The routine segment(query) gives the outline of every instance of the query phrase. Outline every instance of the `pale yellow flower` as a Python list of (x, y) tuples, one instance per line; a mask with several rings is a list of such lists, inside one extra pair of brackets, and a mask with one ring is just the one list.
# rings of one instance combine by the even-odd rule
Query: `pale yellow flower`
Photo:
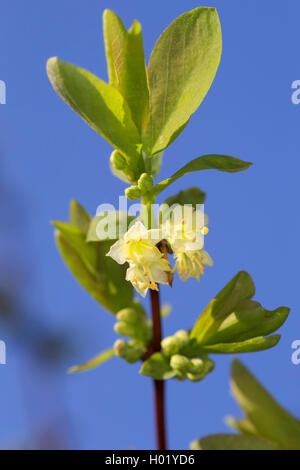
[(207, 252), (203, 250), (204, 244), (204, 237), (208, 232), (207, 226), (208, 222), (208, 216), (201, 211), (192, 209), (191, 207), (178, 206), (175, 213), (168, 219), (163, 221), (161, 229), (162, 234), (162, 238), (166, 239), (174, 253), (175, 262), (174, 270), (177, 270), (181, 280), (185, 281), (194, 276), (198, 281), (204, 272), (204, 265), (213, 266), (213, 261)]
[(172, 271), (169, 263), (164, 257), (156, 245), (159, 241), (159, 232), (155, 230), (147, 230), (145, 226), (138, 220), (125, 234), (125, 235), (112, 246), (107, 254), (120, 264), (129, 263), (129, 267), (126, 273), (126, 280), (130, 281), (138, 292), (143, 296), (146, 295), (148, 288), (154, 290), (158, 290), (157, 283), (168, 284), (167, 272)]
[(179, 275), (181, 280), (185, 282), (191, 277), (195, 277), (199, 282), (201, 275), (205, 274), (204, 273), (204, 265), (213, 266), (213, 261), (210, 256), (206, 251), (202, 250), (194, 250), (192, 251), (180, 252), (173, 254), (176, 261), (174, 268), (174, 270), (177, 269)]

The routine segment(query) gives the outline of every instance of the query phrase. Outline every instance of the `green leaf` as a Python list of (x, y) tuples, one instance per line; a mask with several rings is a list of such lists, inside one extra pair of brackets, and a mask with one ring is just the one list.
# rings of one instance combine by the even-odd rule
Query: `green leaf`
[(255, 287), (252, 279), (248, 273), (241, 271), (224, 287), (208, 305), (198, 319), (190, 334), (191, 338), (195, 338), (199, 344), (210, 344), (214, 342), (214, 336), (222, 323), (241, 301), (248, 299), (251, 299), (255, 292)]
[(273, 311), (269, 311), (263, 308), (260, 303), (249, 299), (255, 294), (255, 287), (253, 281), (248, 273), (241, 271), (226, 285), (208, 305), (199, 317), (190, 334), (190, 343), (184, 348), (184, 353), (192, 357), (198, 354), (209, 353), (236, 353), (260, 351), (270, 348), (276, 345), (280, 339), (280, 335), (267, 336), (279, 329), (286, 319), (289, 313), (289, 309), (285, 307), (280, 307)]
[(241, 300), (231, 313), (226, 316), (222, 322), (217, 324), (211, 337), (210, 338), (208, 333), (201, 343), (206, 344), (226, 343), (239, 342), (262, 336), (266, 336), (278, 330), (285, 321), (289, 313), (289, 308), (281, 307), (273, 311), (266, 310), (257, 302), (250, 300)]
[(164, 201), (164, 204), (166, 204), (171, 207), (172, 205), (177, 204), (184, 205), (189, 204), (196, 208), (197, 204), (203, 204), (205, 200), (206, 196), (206, 195), (200, 188), (196, 187), (192, 187), (186, 190), (182, 191), (181, 191), (173, 196), (171, 196)]
[(244, 353), (262, 351), (276, 346), (280, 339), (281, 335), (274, 335), (265, 338), (261, 337), (249, 339), (242, 342), (222, 343), (210, 345), (204, 345), (197, 347), (193, 349), (195, 355), (196, 350), (198, 353), (231, 354)]
[[(132, 306), (134, 302), (133, 297), (133, 286), (125, 279), (126, 265), (120, 265), (106, 255), (114, 241), (110, 240), (86, 243), (86, 234), (76, 227), (63, 222), (53, 222), (57, 229), (56, 234), (57, 246), (64, 260), (71, 271), (80, 284), (102, 305), (112, 313), (116, 313), (123, 308)], [(71, 204), (70, 213), (74, 215), (74, 204)], [(83, 214), (84, 209), (82, 207), (79, 212)]]
[(70, 206), (70, 211), (69, 216), (70, 224), (78, 228), (82, 233), (87, 234), (91, 220), (91, 216), (89, 214), (76, 200), (72, 200)]
[(282, 450), (276, 443), (254, 436), (248, 435), (220, 434), (216, 434), (205, 437), (191, 443), (191, 450)]
[[(103, 240), (109, 238), (108, 235), (110, 235), (110, 239), (117, 239), (121, 237), (128, 229), (129, 225), (135, 218), (134, 216), (130, 215), (125, 212), (119, 211), (108, 211), (100, 215), (95, 216), (91, 221), (88, 232), (87, 237), (87, 242)], [(109, 230), (109, 229), (111, 229), (111, 234)]]
[(120, 18), (113, 12), (109, 10), (105, 10), (103, 16), (103, 29), (109, 77), (110, 84), (119, 90), (127, 102), (137, 129), (141, 132), (143, 123), (147, 121), (149, 113), (149, 94), (147, 73), (144, 54), (141, 26), (139, 22), (135, 20), (128, 32), (126, 30)]
[(93, 275), (97, 275), (98, 268), (97, 265), (98, 255), (96, 250), (94, 246), (87, 244), (85, 240), (85, 235), (76, 227), (63, 222), (56, 221), (51, 223), (63, 234), (65, 238), (68, 242), (71, 247), (80, 255), (82, 261), (86, 267)]
[(191, 115), (195, 112), (207, 93), (212, 83), (218, 67), (221, 55), (222, 41), (220, 24), (217, 12), (214, 8), (199, 7), (180, 16), (165, 30), (158, 40), (151, 55), (148, 69), (149, 79), (151, 111), (150, 119), (144, 131), (144, 141), (151, 153), (155, 153), (166, 148), (187, 122)]
[(82, 372), (87, 371), (93, 369), (97, 367), (115, 355), (114, 349), (110, 349), (100, 353), (88, 361), (80, 365), (73, 366), (68, 369), (68, 373)]
[(197, 158), (193, 160), (188, 163), (169, 178), (159, 183), (153, 187), (149, 194), (149, 197), (154, 198), (161, 192), (171, 184), (183, 176), (191, 172), (203, 170), (213, 169), (221, 171), (228, 172), (232, 173), (242, 171), (248, 169), (253, 163), (246, 162), (234, 157), (222, 155), (205, 155)]
[(275, 442), (280, 445), (283, 449), (296, 450), (300, 450), (300, 422), (297, 420), (278, 404), (275, 400), (240, 362), (235, 360), (232, 365), (232, 382), (231, 380), (232, 391), (236, 399), (246, 414), (248, 419), (255, 428), (258, 435)]
[(170, 367), (170, 363), (169, 358), (165, 357), (162, 353), (158, 352), (153, 354), (149, 359), (144, 362), (141, 368), (140, 373), (146, 376), (153, 378), (157, 380), (163, 380), (171, 378), (175, 376), (176, 372)]
[(234, 418), (231, 416), (226, 416), (225, 419), (226, 424), (233, 429), (243, 434), (248, 434), (257, 435), (257, 431), (253, 423), (246, 418), (238, 420)]
[(61, 61), (58, 58), (54, 57), (48, 60), (47, 67), (48, 76), (55, 90), (62, 99), (75, 111), (95, 130), (113, 146), (123, 154), (137, 162), (139, 161), (140, 157), (138, 150), (140, 143), (140, 137), (135, 125), (132, 120), (130, 110), (127, 103), (118, 90), (104, 82), (88, 71), (74, 65)]
[(106, 256), (110, 246), (109, 242), (99, 242), (94, 244), (95, 255), (97, 255), (97, 274), (95, 274), (95, 269), (89, 270), (85, 261), (82, 256), (83, 251), (80, 247), (75, 248), (69, 241), (62, 232), (57, 231), (56, 235), (57, 245), (60, 252), (65, 262), (79, 283), (105, 308), (112, 313), (116, 313), (121, 309), (131, 305), (133, 298), (133, 289), (130, 283), (125, 280), (125, 275), (126, 267), (117, 264)]
[(109, 82), (113, 87), (118, 88), (120, 77), (124, 68), (124, 58), (125, 54), (124, 52), (126, 43), (127, 31), (120, 18), (115, 13), (108, 9), (103, 11), (103, 33), (107, 64)]

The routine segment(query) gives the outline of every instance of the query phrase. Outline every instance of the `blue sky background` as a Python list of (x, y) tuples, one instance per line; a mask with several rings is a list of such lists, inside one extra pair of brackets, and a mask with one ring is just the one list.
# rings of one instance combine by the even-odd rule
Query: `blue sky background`
[[(148, 58), (158, 36), (178, 15), (197, 6), (213, 6), (218, 9), (223, 32), (223, 53), (219, 70), (210, 91), (186, 129), (165, 153), (161, 177), (167, 177), (189, 160), (205, 153), (223, 153), (255, 163), (248, 171), (231, 175), (214, 172), (194, 173), (177, 182), (165, 192), (166, 197), (191, 185), (198, 185), (208, 193), (206, 211), (210, 217), (210, 231), (205, 245), (216, 265), (207, 269), (200, 283), (193, 280), (185, 284), (176, 279), (172, 290), (163, 287), (162, 298), (173, 305), (172, 315), (163, 322), (166, 335), (191, 326), (208, 301), (242, 268), (254, 277), (257, 289), (256, 298), (270, 310), (284, 304), (292, 308), (292, 313), (281, 331), (283, 338), (277, 347), (269, 351), (239, 356), (285, 406), (300, 418), (300, 368), (291, 363), (291, 341), (300, 338), (299, 306), (299, 170), (299, 137), (300, 107), (291, 103), (291, 83), (300, 78), (299, 55), (299, 2), (222, 0), (190, 1), (127, 1), (29, 0), (25, 2), (13, 0), (1, 3), (0, 53), (0, 79), (7, 83), (7, 105), (0, 105), (1, 211), (1, 247), (2, 281), (12, 287), (32, 335), (32, 342), (26, 328), (13, 329), (1, 324), (0, 337), (7, 342), (7, 366), (0, 366), (0, 446), (5, 447), (30, 446), (35, 439), (53, 426), (55, 438), (61, 433), (63, 446), (80, 449), (154, 448), (154, 437), (151, 380), (138, 374), (139, 365), (130, 366), (116, 358), (90, 373), (69, 376), (64, 372), (68, 366), (85, 360), (115, 342), (114, 317), (107, 313), (79, 286), (65, 267), (56, 250), (50, 220), (66, 220), (70, 199), (75, 198), (93, 214), (102, 202), (117, 204), (119, 194), (123, 194), (124, 185), (110, 174), (108, 162), (111, 148), (56, 96), (49, 83), (45, 71), (46, 60), (53, 55), (84, 67), (106, 80), (106, 71), (101, 22), (102, 11), (106, 8), (114, 9), (128, 28), (134, 18), (140, 19), (143, 27), (145, 52)], [(216, 371), (199, 384), (167, 382), (167, 414), (170, 449), (186, 448), (191, 440), (209, 433), (227, 431), (223, 419), (226, 414), (241, 415), (229, 392), (229, 372), (231, 357), (215, 356)], [(38, 360), (38, 351), (29, 347), (41, 337), (42, 333), (65, 335), (70, 349), (62, 361), (46, 366)]]

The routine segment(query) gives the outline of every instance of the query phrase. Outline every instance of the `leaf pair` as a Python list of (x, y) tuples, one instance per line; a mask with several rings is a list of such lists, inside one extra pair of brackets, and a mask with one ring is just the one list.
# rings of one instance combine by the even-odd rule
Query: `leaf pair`
[(273, 311), (266, 310), (257, 302), (250, 300), (253, 296), (255, 292), (255, 287), (253, 281), (248, 273), (241, 271), (226, 285), (208, 305), (198, 319), (190, 334), (191, 341), (184, 351), (188, 355), (192, 356), (203, 353), (234, 353), (251, 352), (263, 350), (270, 348), (276, 345), (280, 339), (280, 335), (267, 336), (277, 330), (285, 321), (289, 313), (289, 309), (285, 307), (280, 307)]
[(295, 418), (279, 405), (276, 401), (245, 367), (239, 361), (235, 360), (232, 366), (231, 388), (234, 396), (245, 413), (247, 417), (239, 421), (229, 417), (227, 421), (231, 426), (243, 434), (233, 435), (216, 435), (208, 436), (192, 443), (191, 446), (193, 450), (241, 450), (300, 450), (300, 421)]
[(68, 105), (73, 109), (95, 130), (126, 157), (136, 171), (137, 176), (145, 170), (141, 150), (143, 146), (147, 158), (153, 157), (170, 145), (183, 129), (204, 98), (212, 83), (219, 64), (222, 44), (220, 23), (216, 10), (212, 8), (199, 7), (180, 16), (165, 30), (158, 40), (151, 55), (147, 74), (144, 55), (141, 27), (135, 20), (128, 32), (119, 17), (110, 10), (105, 10), (103, 17), (103, 28), (109, 80), (107, 84), (91, 73), (79, 67), (61, 61), (57, 58), (50, 58), (47, 64), (48, 76), (55, 90)]
[(56, 229), (56, 237), (58, 248), (65, 262), (77, 280), (101, 305), (112, 313), (116, 313), (121, 309), (130, 306), (133, 302), (133, 289), (130, 283), (125, 280), (125, 273), (126, 267), (116, 263), (106, 255), (111, 245), (115, 241), (111, 240), (107, 240), (88, 243), (86, 240), (92, 218), (89, 215), (76, 201), (72, 201), (70, 211), (70, 223), (56, 222), (52, 222)]
[[(149, 200), (154, 200), (158, 194), (159, 194), (171, 184), (183, 176), (192, 172), (206, 170), (216, 170), (224, 172), (233, 173), (248, 169), (253, 164), (231, 156), (210, 154), (211, 155), (205, 155), (195, 158), (185, 165), (169, 178), (156, 184), (149, 192), (147, 196)], [(192, 193), (190, 194), (184, 194), (184, 196), (181, 203), (195, 203), (195, 201), (188, 202), (188, 196), (194, 197)], [(198, 194), (196, 198), (202, 201), (196, 203), (203, 203), (206, 195), (201, 195)], [(172, 203), (178, 202), (174, 200)]]

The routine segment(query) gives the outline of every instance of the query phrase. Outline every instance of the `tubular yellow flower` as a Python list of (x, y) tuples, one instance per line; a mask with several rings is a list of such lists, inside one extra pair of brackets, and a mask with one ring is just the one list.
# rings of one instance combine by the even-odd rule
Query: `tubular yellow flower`
[(204, 271), (204, 265), (212, 266), (213, 262), (209, 254), (203, 250), (204, 244), (204, 237), (208, 232), (207, 226), (208, 222), (208, 216), (201, 211), (195, 210), (191, 207), (177, 206), (174, 212), (169, 219), (164, 221), (162, 225), (162, 237), (167, 240), (174, 253), (175, 262), (174, 270), (177, 270), (181, 280), (186, 281), (192, 276), (199, 280)]
[(195, 251), (190, 251), (175, 253), (174, 258), (175, 256), (176, 262), (173, 270), (177, 269), (179, 275), (181, 280), (185, 282), (191, 277), (195, 277), (199, 282), (201, 275), (205, 274), (204, 273), (204, 265), (212, 266), (213, 262), (210, 256), (206, 251), (202, 250), (193, 250)]
[(138, 292), (145, 298), (148, 288), (154, 290), (158, 290), (157, 283), (168, 284), (167, 272), (172, 271), (168, 261), (162, 257), (164, 256), (155, 245), (160, 241), (158, 230), (147, 230), (145, 226), (138, 220), (125, 234), (125, 235), (112, 246), (107, 254), (120, 264), (129, 263), (129, 267), (126, 273), (126, 280), (130, 281)]

